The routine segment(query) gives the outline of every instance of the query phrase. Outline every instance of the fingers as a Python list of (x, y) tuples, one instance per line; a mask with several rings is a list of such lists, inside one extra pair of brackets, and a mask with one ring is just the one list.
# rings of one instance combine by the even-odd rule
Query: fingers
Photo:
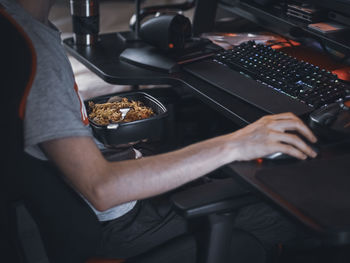
[(283, 132), (288, 131), (296, 131), (302, 135), (311, 142), (315, 143), (317, 140), (316, 136), (313, 133), (304, 123), (302, 120), (292, 113), (281, 113), (283, 114), (270, 115), (266, 116), (266, 120), (268, 121), (269, 128)]
[[(252, 156), (256, 159), (255, 155), (265, 156), (267, 154), (281, 152), (299, 159), (305, 159), (309, 157), (315, 158), (318, 154), (300, 137), (294, 133), (294, 131), (313, 143), (317, 141), (317, 139), (310, 129), (295, 115), (291, 113), (282, 113), (284, 114), (270, 115), (266, 116), (239, 131), (236, 135), (243, 140), (243, 145), (247, 144), (248, 148), (253, 146), (256, 151)], [(248, 157), (243, 159), (250, 159)]]
[(311, 142), (314, 143), (318, 140), (317, 139), (310, 129), (299, 119), (295, 119), (297, 120), (288, 120), (278, 121), (272, 124), (273, 127), (274, 125), (273, 129), (281, 132), (290, 131), (295, 131), (302, 135), (303, 136)]
[[(286, 149), (289, 151), (292, 150), (292, 154), (296, 154), (295, 150), (296, 151), (303, 154), (299, 154), (300, 157), (305, 156), (305, 155), (313, 158), (317, 156), (317, 153), (307, 144), (299, 137), (298, 136), (293, 134), (287, 133), (286, 133), (275, 132), (270, 134), (273, 138), (273, 140), (278, 140), (276, 141), (282, 142), (281, 143), (283, 150)], [(285, 145), (290, 146), (292, 146), (293, 150), (288, 147), (286, 148)]]
[(275, 148), (274, 152), (283, 152), (281, 153), (287, 154), (293, 157), (303, 160), (307, 159), (308, 156), (304, 153), (301, 151), (290, 145), (281, 143), (277, 143), (275, 146)]

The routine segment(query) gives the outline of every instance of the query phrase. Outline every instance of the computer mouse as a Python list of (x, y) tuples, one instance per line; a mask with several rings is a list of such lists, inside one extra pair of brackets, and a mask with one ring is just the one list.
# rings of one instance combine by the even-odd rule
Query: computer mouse
[[(289, 160), (287, 159), (293, 160), (297, 160), (299, 159), (295, 157), (281, 152), (277, 152), (263, 157), (263, 159), (272, 160)], [(319, 148), (315, 145), (309, 144), (314, 151), (318, 154), (319, 154)]]
[[(272, 160), (285, 160), (290, 159), (299, 160), (296, 157), (292, 156), (289, 155), (281, 152), (276, 152), (271, 154), (270, 154), (264, 157), (263, 158), (263, 159)], [(314, 144), (308, 141), (305, 140), (307, 139), (302, 138), (313, 150), (314, 151), (318, 154), (320, 153), (320, 150), (318, 146), (317, 147), (317, 143), (315, 144)]]
[(283, 160), (292, 159), (296, 159), (296, 158), (287, 154), (280, 152), (275, 152), (277, 153), (270, 154), (264, 157), (263, 158), (263, 159), (272, 160)]

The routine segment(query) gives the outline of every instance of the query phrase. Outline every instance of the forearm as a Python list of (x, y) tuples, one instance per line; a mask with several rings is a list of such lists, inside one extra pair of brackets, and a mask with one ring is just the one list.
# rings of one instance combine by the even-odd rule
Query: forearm
[(90, 138), (84, 137), (76, 137), (54, 140), (43, 143), (42, 147), (47, 155), (60, 169), (70, 183), (76, 190), (82, 194), (99, 210), (105, 210), (116, 205), (135, 200), (143, 199), (169, 191), (198, 178), (235, 159), (233, 147), (232, 143), (227, 136), (222, 136), (195, 144), (173, 152), (139, 159), (117, 162), (110, 162), (106, 161), (95, 144)]
[[(227, 155), (233, 155), (232, 150), (229, 152), (223, 138), (218, 137), (207, 141), (195, 144), (173, 152), (140, 159), (114, 163), (110, 163), (103, 180), (100, 176), (101, 181), (99, 195), (103, 200), (101, 203), (108, 205), (104, 209), (114, 205), (132, 200), (137, 200), (146, 198), (167, 192), (202, 176), (210, 172), (227, 163), (227, 160), (232, 160), (232, 156), (227, 159)], [(118, 192), (117, 196), (112, 193)]]

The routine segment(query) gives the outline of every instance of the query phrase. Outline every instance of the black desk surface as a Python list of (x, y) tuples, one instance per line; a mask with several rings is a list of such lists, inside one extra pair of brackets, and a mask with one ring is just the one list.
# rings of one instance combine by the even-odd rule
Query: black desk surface
[(320, 153), (317, 159), (302, 161), (296, 159), (276, 160), (259, 160), (250, 162), (232, 163), (227, 167), (235, 172), (237, 177), (255, 188), (259, 193), (263, 193), (263, 197), (267, 198), (292, 217), (311, 229), (321, 237), (325, 238), (329, 243), (338, 245), (350, 243), (350, 146), (350, 142), (345, 142), (335, 145), (320, 147)]
[[(109, 83), (123, 85), (151, 85), (166, 84), (185, 87), (200, 99), (226, 116), (237, 124), (242, 126), (255, 121), (266, 113), (255, 107), (184, 72), (178, 72), (170, 74), (139, 67), (119, 60), (120, 53), (127, 47), (137, 47), (137, 42), (124, 42), (118, 33), (101, 34), (99, 43), (91, 47), (75, 46), (72, 38), (63, 41), (68, 52), (104, 80)], [(296, 161), (274, 161), (233, 163), (227, 166), (228, 169), (233, 170), (238, 178), (242, 179), (291, 215), (321, 235), (325, 235), (328, 239), (337, 244), (350, 243), (350, 208), (344, 210), (344, 205), (350, 205), (350, 184), (346, 186), (349, 190), (347, 201), (342, 203), (342, 210), (332, 215), (328, 213), (329, 217), (322, 218), (328, 212), (321, 209), (327, 206), (318, 205), (319, 210), (308, 208), (329, 195), (329, 193), (321, 194), (315, 199), (307, 199), (310, 195), (307, 191), (303, 191), (305, 198), (294, 199), (293, 194), (298, 185), (288, 184), (279, 184), (278, 173), (285, 171), (291, 171), (297, 173), (304, 169), (309, 171), (314, 163), (317, 168), (317, 162), (330, 162), (331, 158), (348, 154), (350, 164), (350, 142), (334, 148), (325, 149), (319, 159), (311, 162), (305, 162), (306, 166)], [(337, 176), (336, 171), (332, 174), (322, 174), (322, 182), (329, 182), (330, 190), (333, 186), (332, 177)], [(305, 181), (302, 175), (298, 174), (299, 181), (304, 190), (308, 182), (309, 186), (311, 181)], [(286, 181), (294, 182), (293, 175), (284, 174)], [(334, 184), (350, 181), (335, 181)], [(317, 174), (312, 174), (313, 178), (317, 179)], [(315, 203), (305, 202), (305, 200), (310, 200)], [(334, 161), (332, 167), (338, 164)], [(323, 190), (319, 188), (316, 192)], [(345, 225), (344, 220), (349, 223)]]

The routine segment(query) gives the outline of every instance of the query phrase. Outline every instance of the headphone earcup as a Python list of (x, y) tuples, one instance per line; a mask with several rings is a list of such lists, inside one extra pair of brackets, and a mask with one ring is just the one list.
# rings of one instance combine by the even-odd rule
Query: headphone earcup
[(166, 51), (173, 50), (180, 50), (184, 48), (186, 40), (192, 37), (192, 28), (191, 23), (189, 19), (182, 15), (177, 14), (175, 15), (163, 15), (149, 19), (141, 25), (139, 33), (140, 38), (147, 43)]

